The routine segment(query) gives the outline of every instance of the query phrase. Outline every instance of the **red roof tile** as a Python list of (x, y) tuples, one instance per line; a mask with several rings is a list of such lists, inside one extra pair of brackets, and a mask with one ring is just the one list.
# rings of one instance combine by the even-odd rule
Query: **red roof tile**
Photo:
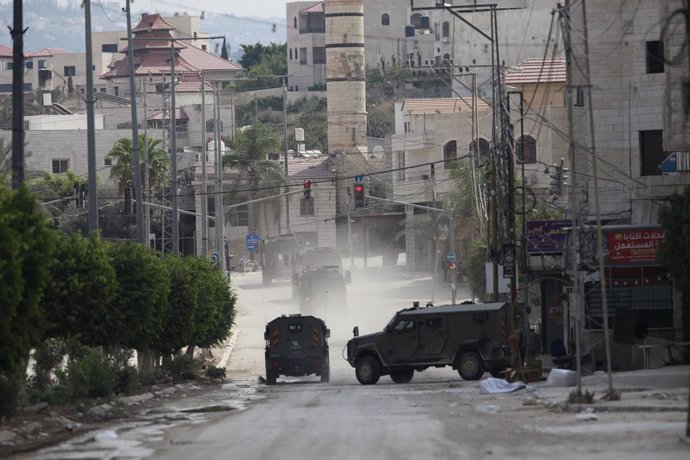
[(140, 21), (132, 30), (133, 33), (150, 31), (157, 30), (174, 30), (174, 27), (168, 23), (157, 13), (153, 14), (143, 15)]
[(505, 76), (505, 84), (511, 84), (538, 83), (566, 82), (566, 67), (565, 58), (556, 58), (554, 59), (528, 59), (521, 62), (514, 68), (508, 71)]
[(333, 178), (333, 176), (327, 157), (309, 159), (305, 158), (291, 159), (288, 160), (288, 174), (291, 179), (310, 180), (325, 180)]
[(237, 71), (243, 70), (241, 65), (223, 59), (218, 56), (207, 51), (203, 50), (192, 43), (187, 43), (185, 47), (180, 52), (180, 57), (190, 65), (197, 69), (204, 70), (214, 70)]
[(6, 58), (14, 56), (13, 55), (13, 48), (2, 44), (0, 44), (0, 57)]
[(26, 58), (43, 57), (51, 57), (55, 55), (62, 54), (68, 54), (68, 51), (62, 49), (54, 48), (44, 48), (38, 51), (26, 53)]

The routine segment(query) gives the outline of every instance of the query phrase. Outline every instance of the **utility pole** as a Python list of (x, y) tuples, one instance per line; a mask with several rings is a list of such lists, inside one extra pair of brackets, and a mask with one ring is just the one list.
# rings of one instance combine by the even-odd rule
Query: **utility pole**
[(218, 252), (220, 259), (219, 265), (222, 272), (227, 269), (225, 246), (225, 232), (224, 228), (225, 226), (224, 207), (223, 202), (222, 155), (220, 143), (220, 119), (221, 115), (220, 104), (220, 89), (217, 82), (213, 82), (214, 90), (214, 147), (215, 159), (216, 191), (215, 203), (216, 215), (216, 237)]
[(582, 379), (580, 342), (581, 312), (581, 300), (579, 288), (579, 276), (578, 272), (579, 250), (578, 210), (577, 189), (576, 154), (574, 132), (573, 95), (572, 72), (572, 54), (570, 8), (570, 0), (565, 0), (565, 7), (558, 6), (560, 11), (564, 37), (564, 44), (566, 59), (566, 97), (568, 128), (569, 154), (571, 165), (571, 182), (572, 186), (569, 197), (571, 217), (571, 274), (572, 298), (574, 305), (574, 324), (576, 367), (577, 391), (578, 396), (582, 394)]
[(171, 132), (171, 196), (172, 218), (172, 250), (174, 255), (179, 255), (179, 220), (178, 197), (177, 159), (176, 126), (176, 102), (175, 98), (176, 92), (175, 88), (177, 81), (175, 70), (176, 53), (175, 52), (175, 41), (171, 38), (170, 47), (170, 61), (171, 75), (170, 80), (171, 114), (170, 118)]
[(130, 99), (132, 127), (132, 142), (134, 169), (134, 177), (136, 201), (136, 221), (137, 241), (143, 245), (145, 242), (143, 220), (143, 213), (141, 161), (139, 137), (138, 132), (138, 121), (136, 103), (136, 89), (134, 67), (134, 52), (132, 36), (131, 11), (131, 0), (126, 0), (126, 8), (128, 52), (128, 60), (130, 87)]
[(354, 262), (354, 254), (352, 242), (351, 214), (350, 210), (352, 201), (352, 195), (349, 186), (347, 188), (347, 212), (348, 234), (348, 241), (350, 260), (351, 263), (350, 268), (353, 269), (355, 265)]
[(146, 76), (142, 86), (143, 102), (144, 118), (146, 121), (144, 124), (144, 186), (144, 197), (143, 204), (145, 208), (145, 235), (147, 243), (147, 246), (150, 246), (151, 222), (150, 207), (147, 203), (151, 198), (151, 194), (149, 172), (149, 148), (147, 108), (147, 87)]
[(288, 131), (287, 108), (287, 87), (286, 83), (287, 77), (282, 77), (283, 85), (283, 104), (284, 126), (284, 154), (285, 188), (286, 225), (289, 233), (291, 232), (290, 215), (290, 202), (288, 193), (289, 189), (289, 181), (288, 158)]
[[(450, 247), (451, 252), (455, 253), (455, 229), (454, 212), (452, 208), (450, 208), (447, 213), (449, 229)], [(452, 304), (455, 305), (456, 301), (456, 270), (450, 270), (451, 284), (451, 294)]]
[(23, 183), (25, 178), (24, 157), (24, 66), (23, 43), (23, 36), (25, 32), (23, 28), (23, 1), (19, 0), (14, 0), (13, 7), (13, 27), (10, 32), (13, 40), (13, 81), (12, 100), (13, 116), (12, 129), (13, 133), (12, 140), (12, 188), (17, 190)]
[(201, 254), (205, 256), (208, 252), (208, 199), (207, 176), (207, 157), (206, 120), (206, 96), (206, 87), (205, 76), (202, 70), (201, 75), (201, 98), (202, 102), (201, 123), (202, 127), (201, 132), (201, 154), (202, 176), (201, 208), (202, 220), (202, 249)]
[(91, 0), (84, 0), (85, 16), (85, 42), (86, 64), (86, 98), (87, 120), (87, 158), (88, 180), (88, 201), (89, 231), (93, 232), (97, 231), (99, 227), (98, 220), (98, 203), (96, 169), (95, 123), (94, 107), (93, 60), (92, 52), (91, 17)]
[(586, 0), (582, 0), (582, 11), (584, 30), (584, 50), (586, 65), (588, 99), (587, 103), (589, 112), (591, 147), (591, 159), (593, 171), (594, 194), (596, 221), (597, 254), (598, 266), (600, 275), (599, 279), (603, 321), (605, 348), (607, 367), (608, 392), (606, 396), (608, 400), (618, 400), (621, 396), (613, 389), (611, 354), (608, 314), (606, 283), (603, 254), (603, 238), (601, 222), (599, 194), (597, 161), (595, 141), (591, 76), (589, 52), (587, 19), (586, 8)]

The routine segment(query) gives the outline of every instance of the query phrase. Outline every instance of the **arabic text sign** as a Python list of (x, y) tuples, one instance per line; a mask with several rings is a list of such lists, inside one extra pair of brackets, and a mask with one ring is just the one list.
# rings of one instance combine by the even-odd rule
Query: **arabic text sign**
[(609, 263), (651, 263), (656, 261), (656, 254), (659, 246), (664, 240), (664, 231), (661, 229), (647, 229), (645, 230), (609, 231), (608, 235)]
[(527, 252), (532, 253), (553, 253), (564, 252), (567, 229), (572, 226), (570, 221), (564, 220), (557, 220), (553, 221), (527, 221)]

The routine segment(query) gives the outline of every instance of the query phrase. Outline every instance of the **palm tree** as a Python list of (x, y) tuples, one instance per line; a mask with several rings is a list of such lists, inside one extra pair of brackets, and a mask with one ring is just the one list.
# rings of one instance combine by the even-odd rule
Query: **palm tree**
[[(139, 143), (143, 147), (140, 157), (142, 176), (144, 180), (144, 162), (147, 152), (149, 165), (149, 184), (151, 188), (159, 187), (167, 181), (170, 164), (170, 159), (167, 153), (161, 146), (163, 140), (155, 138), (146, 138), (143, 134), (139, 136)], [(114, 180), (118, 187), (118, 195), (123, 196), (127, 182), (134, 179), (134, 155), (132, 145), (132, 140), (128, 138), (122, 138), (117, 140), (112, 149), (107, 156), (116, 160), (110, 171), (110, 178)]]

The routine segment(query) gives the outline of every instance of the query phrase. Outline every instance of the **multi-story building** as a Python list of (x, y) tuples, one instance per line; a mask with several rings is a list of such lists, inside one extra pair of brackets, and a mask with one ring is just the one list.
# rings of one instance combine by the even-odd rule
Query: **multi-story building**
[[(409, 1), (405, 0), (368, 0), (364, 2), (365, 68), (386, 70), (396, 66), (408, 67), (421, 74), (433, 72), (436, 67), (471, 67), (479, 76), (479, 96), (490, 96), (491, 54), (491, 14), (470, 11), (477, 4), (472, 0), (447, 0), (441, 3), (428, 0)], [(300, 1), (288, 3), (286, 7), (288, 28), (288, 72), (292, 89), (297, 91), (325, 84), (325, 54), (324, 50), (325, 30), (323, 2)], [(524, 58), (543, 57), (543, 49), (549, 38), (549, 26), (554, 2), (547, 0), (505, 0), (496, 9), (496, 40), (499, 46), (501, 65), (514, 65)], [(467, 91), (459, 82), (453, 87), (457, 94), (467, 95)]]

